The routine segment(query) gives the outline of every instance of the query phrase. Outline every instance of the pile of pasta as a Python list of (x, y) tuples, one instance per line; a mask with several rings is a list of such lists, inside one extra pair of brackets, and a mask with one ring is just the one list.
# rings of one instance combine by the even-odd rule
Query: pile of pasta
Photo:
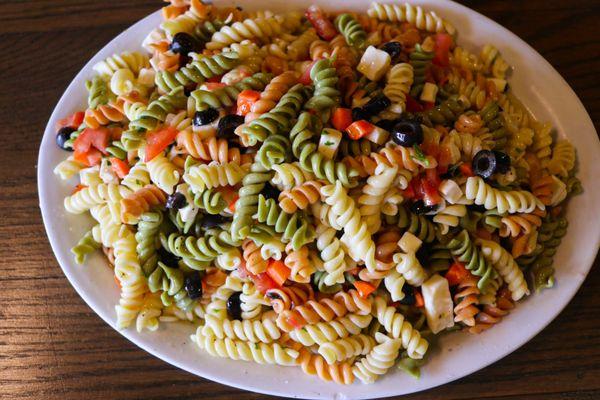
[[(372, 4), (365, 13), (328, 13), (313, 5), (305, 12), (278, 13), (218, 7), (195, 0), (173, 0), (163, 9), (164, 21), (143, 40), (143, 51), (118, 53), (95, 65), (95, 76), (87, 82), (89, 107), (60, 121), (58, 145), (73, 152), (54, 172), (76, 187), (63, 203), (70, 214), (90, 213), (96, 222), (72, 250), (79, 264), (92, 252), (102, 250), (112, 266), (121, 295), (116, 310), (118, 327), (157, 330), (161, 322), (187, 321), (197, 327), (192, 341), (213, 356), (287, 366), (300, 366), (305, 373), (342, 384), (371, 383), (396, 366), (416, 377), (437, 334), (459, 329), (478, 334), (500, 322), (523, 296), (554, 285), (553, 257), (567, 228), (564, 200), (582, 190), (575, 174), (575, 149), (567, 140), (557, 140), (549, 124), (535, 120), (509, 89), (506, 81), (510, 68), (496, 47), (487, 44), (478, 55), (456, 44), (456, 28), (435, 13), (409, 4)], [(493, 163), (473, 162), (483, 154), (499, 165), (487, 175), (478, 170)]]

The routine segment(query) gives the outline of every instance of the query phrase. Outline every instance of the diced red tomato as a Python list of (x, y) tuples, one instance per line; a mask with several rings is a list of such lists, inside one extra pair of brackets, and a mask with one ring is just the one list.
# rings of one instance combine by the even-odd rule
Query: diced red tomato
[(217, 83), (221, 82), (223, 76), (222, 74), (220, 75), (216, 75), (209, 78), (204, 82), (208, 83)]
[(267, 272), (264, 272), (256, 275), (251, 273), (247, 268), (244, 260), (243, 259), (237, 269), (241, 278), (250, 278), (253, 282), (258, 290), (262, 293), (266, 293), (270, 289), (279, 288), (280, 286), (271, 278)]
[(415, 99), (412, 96), (408, 95), (406, 97), (406, 110), (411, 113), (424, 111), (424, 109), (422, 105)]
[(439, 186), (441, 182), (441, 180), (436, 169), (427, 169), (426, 172), (426, 178), (429, 183), (437, 189)]
[(420, 186), (418, 177), (414, 177), (409, 183), (406, 189), (402, 192), (402, 196), (407, 199), (415, 199), (418, 197), (416, 189), (416, 187)]
[(78, 128), (83, 122), (85, 114), (83, 111), (78, 111), (73, 114), (58, 121), (56, 125), (56, 130), (58, 130), (64, 127)]
[(336, 108), (332, 114), (331, 122), (335, 129), (340, 131), (344, 131), (352, 122), (352, 113), (350, 109), (346, 108), (340, 108)]
[(421, 184), (423, 199), (424, 203), (429, 206), (436, 205), (440, 203), (442, 199), (438, 192), (437, 187), (432, 184), (428, 179), (421, 180)]
[(146, 137), (147, 143), (145, 150), (145, 163), (151, 160), (159, 154), (169, 145), (174, 141), (178, 133), (177, 129), (173, 127), (167, 127), (156, 131), (148, 132)]
[(367, 282), (359, 281), (355, 281), (353, 284), (359, 293), (361, 297), (365, 298), (371, 293), (375, 290), (375, 287), (371, 284)]
[(270, 276), (268, 273), (264, 272), (259, 274), (251, 276), (251, 278), (254, 283), (256, 287), (260, 292), (264, 294), (267, 290), (276, 288), (280, 287)]
[(375, 128), (375, 126), (365, 120), (358, 120), (349, 125), (346, 129), (349, 137), (353, 140), (357, 140), (366, 136), (370, 134)]
[(286, 280), (287, 280), (291, 273), (291, 271), (282, 261), (270, 259), (268, 265), (266, 272), (273, 280), (278, 286), (282, 286)]
[(100, 164), (102, 157), (102, 153), (98, 150), (94, 148), (90, 148), (88, 151), (79, 151), (75, 150), (73, 155), (74, 159), (89, 167)]
[(224, 83), (218, 82), (205, 82), (204, 85), (206, 88), (206, 90), (211, 91), (222, 88), (228, 86)]
[(414, 293), (415, 297), (415, 306), (418, 308), (423, 308), (424, 306), (424, 299), (422, 294), (420, 290), (417, 288)]
[(244, 90), (239, 93), (237, 100), (237, 111), (238, 115), (244, 116), (250, 112), (253, 105), (261, 98), (261, 93), (257, 91), (251, 90)]
[(470, 163), (462, 163), (461, 165), (460, 163), (459, 169), (462, 175), (466, 177), (470, 177), (474, 176), (474, 173), (472, 167)]
[(126, 162), (115, 157), (114, 157), (110, 159), (111, 163), (111, 167), (112, 169), (117, 175), (120, 179), (122, 179), (129, 173), (130, 167)]
[(454, 286), (459, 284), (461, 282), (470, 275), (468, 271), (463, 264), (459, 262), (454, 262), (451, 266), (447, 272), (446, 271), (445, 278), (447, 279), (450, 286)]
[(450, 49), (453, 45), (453, 41), (452, 37), (448, 34), (444, 33), (439, 33), (435, 35), (435, 47), (434, 52), (435, 54), (433, 60), (432, 59), (433, 64), (440, 66), (445, 67), (449, 66), (449, 55)]
[(305, 70), (303, 72), (298, 82), (304, 85), (309, 85), (313, 82), (310, 76), (310, 72), (316, 61), (313, 61), (313, 62), (309, 64)]
[(307, 10), (305, 14), (306, 17), (316, 30), (319, 37), (325, 40), (330, 40), (334, 38), (337, 34), (337, 30), (332, 23), (325, 15), (325, 14), (321, 8), (315, 5), (311, 5)]
[(104, 153), (105, 153), (107, 148), (110, 136), (110, 132), (107, 128), (101, 127), (97, 129), (88, 128), (84, 129), (73, 143), (73, 149), (80, 153), (87, 153), (92, 146), (96, 149)]

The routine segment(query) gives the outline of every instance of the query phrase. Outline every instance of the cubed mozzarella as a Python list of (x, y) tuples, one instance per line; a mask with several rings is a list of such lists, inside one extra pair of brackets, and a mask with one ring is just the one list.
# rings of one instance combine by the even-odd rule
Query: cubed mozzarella
[(398, 244), (401, 250), (406, 253), (416, 253), (419, 249), (421, 247), (422, 241), (417, 237), (411, 233), (407, 231), (403, 235), (399, 241)]
[(389, 137), (389, 132), (385, 130), (382, 128), (375, 126), (375, 127), (372, 132), (365, 136), (368, 140), (376, 144), (381, 145), (385, 144), (388, 141)]
[(457, 183), (452, 180), (443, 180), (440, 185), (438, 189), (445, 199), (452, 204), (458, 203), (464, 194), (460, 187), (459, 187)]
[(424, 303), (425, 312), (429, 328), (435, 334), (447, 328), (454, 326), (453, 311), (453, 303), (450, 292), (448, 281), (440, 275), (436, 274), (425, 281), (421, 287)]
[(342, 132), (335, 129), (326, 128), (322, 131), (321, 136), (319, 141), (318, 152), (322, 154), (325, 158), (330, 159), (334, 158), (342, 138)]
[(373, 46), (369, 46), (364, 53), (356, 69), (372, 81), (377, 81), (381, 79), (389, 69), (391, 61), (390, 55), (385, 51), (377, 49)]
[(437, 85), (432, 83), (426, 82), (424, 85), (420, 98), (421, 100), (426, 102), (435, 103), (437, 94), (438, 92), (438, 87)]

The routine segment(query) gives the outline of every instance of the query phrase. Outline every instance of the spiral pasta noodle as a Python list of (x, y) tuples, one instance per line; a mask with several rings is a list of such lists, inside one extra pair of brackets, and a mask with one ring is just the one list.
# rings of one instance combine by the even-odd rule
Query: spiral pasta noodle
[(277, 343), (257, 343), (251, 346), (248, 342), (227, 338), (219, 339), (214, 336), (204, 335), (199, 329), (194, 336), (192, 334), (192, 340), (209, 353), (214, 356), (234, 359), (235, 360), (253, 361), (262, 364), (275, 364), (285, 366), (295, 365), (298, 356), (298, 352), (292, 349), (283, 347)]
[(517, 264), (509, 253), (497, 244), (491, 241), (481, 240), (480, 243), (482, 253), (494, 266), (507, 284), (511, 292), (512, 299), (516, 301), (525, 295), (529, 293), (529, 289), (522, 273)]
[(364, 261), (366, 266), (370, 270), (374, 270), (376, 266), (375, 261), (375, 247), (370, 234), (369, 235), (367, 224), (361, 220), (360, 213), (353, 201), (347, 194), (339, 181), (334, 185), (329, 185), (322, 188), (321, 193), (325, 198), (325, 202), (331, 206), (331, 211), (336, 218), (337, 223), (344, 228), (344, 234), (351, 238), (352, 246), (351, 250), (355, 253), (357, 257)]
[(246, 123), (269, 111), (274, 108), (283, 95), (297, 82), (296, 74), (292, 71), (287, 71), (275, 77), (267, 84), (262, 92), (259, 100), (253, 104), (248, 114), (245, 115)]
[(323, 261), (323, 267), (327, 273), (324, 278), (324, 283), (331, 286), (337, 283), (343, 283), (345, 280), (344, 273), (348, 268), (346, 260), (346, 254), (341, 245), (339, 239), (335, 237), (337, 231), (323, 224), (319, 224), (316, 230), (317, 240), (316, 245), (320, 252), (320, 255)]
[(398, 356), (401, 345), (401, 341), (398, 339), (392, 339), (378, 332), (376, 336), (380, 343), (371, 350), (364, 359), (354, 365), (352, 370), (353, 370), (354, 375), (364, 383), (373, 383), (380, 375), (384, 375), (394, 364), (395, 360)]
[(299, 209), (303, 210), (320, 199), (320, 190), (323, 185), (320, 181), (308, 181), (291, 189), (282, 192), (279, 197), (279, 205), (286, 213), (293, 213)]
[(241, 22), (236, 22), (229, 26), (225, 26), (212, 35), (210, 42), (206, 43), (206, 48), (210, 50), (219, 49), (233, 43), (240, 42), (245, 39), (259, 39), (265, 41), (274, 36), (278, 35), (282, 30), (281, 19), (276, 17), (265, 17), (267, 18), (247, 19)]
[(327, 322), (320, 322), (316, 324), (307, 325), (302, 329), (290, 331), (290, 338), (306, 346), (310, 346), (316, 344), (321, 344), (360, 333), (361, 330), (368, 326), (372, 319), (372, 315), (364, 315), (350, 314)]
[(291, 285), (267, 290), (266, 295), (270, 302), (273, 309), (278, 314), (293, 307), (293, 306), (302, 304), (309, 300), (314, 299), (314, 293), (311, 286), (308, 284), (295, 284)]
[(432, 32), (446, 32), (453, 35), (457, 30), (448, 22), (439, 17), (436, 13), (424, 11), (420, 6), (413, 6), (407, 3), (402, 5), (390, 4), (382, 4), (373, 2), (367, 12), (369, 16), (377, 18), (384, 21), (401, 22), (408, 22), (415, 25), (417, 28)]
[(122, 199), (121, 201), (121, 213), (120, 217), (122, 222), (131, 224), (137, 222), (137, 220), (144, 212), (148, 211), (153, 207), (162, 206), (166, 201), (166, 196), (164, 192), (155, 185), (149, 184)]
[(468, 177), (464, 191), (465, 195), (468, 200), (473, 200), (475, 204), (482, 205), (488, 210), (497, 208), (500, 214), (507, 212), (511, 214), (518, 213), (532, 213), (536, 208), (544, 211), (545, 207), (542, 202), (538, 199), (530, 192), (522, 190), (518, 191), (503, 191), (493, 188), (484, 182), (482, 178), (478, 177)]

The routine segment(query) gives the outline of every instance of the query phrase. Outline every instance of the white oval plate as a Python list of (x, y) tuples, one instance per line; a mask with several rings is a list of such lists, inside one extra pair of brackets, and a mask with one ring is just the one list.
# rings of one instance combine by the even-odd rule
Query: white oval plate
[[(184, 370), (221, 383), (257, 392), (300, 398), (339, 398), (358, 399), (399, 395), (423, 390), (452, 381), (485, 367), (520, 347), (551, 322), (568, 303), (584, 280), (593, 262), (600, 243), (600, 224), (593, 217), (598, 215), (597, 208), (600, 203), (600, 188), (592, 179), (600, 175), (600, 143), (591, 121), (579, 99), (558, 73), (533, 49), (509, 31), (487, 18), (463, 6), (447, 1), (412, 1), (436, 12), (456, 25), (459, 32), (459, 43), (468, 46), (494, 43), (514, 69), (510, 83), (515, 92), (538, 119), (552, 122), (561, 136), (567, 136), (577, 148), (580, 168), (579, 175), (586, 192), (570, 201), (568, 214), (569, 228), (555, 258), (557, 285), (551, 290), (546, 290), (521, 302), (513, 312), (493, 329), (477, 336), (459, 332), (443, 336), (418, 381), (395, 370), (372, 385), (355, 384), (348, 387), (325, 383), (302, 373), (299, 368), (281, 368), (215, 358), (196, 348), (188, 337), (193, 328), (182, 324), (165, 324), (155, 333), (137, 333), (134, 328), (119, 332), (146, 351)], [(54, 127), (57, 120), (83, 107), (86, 97), (84, 82), (93, 75), (92, 65), (115, 52), (140, 48), (142, 40), (148, 32), (160, 23), (161, 17), (158, 11), (129, 28), (108, 44), (90, 60), (69, 86), (57, 105), (49, 121), (41, 144), (38, 165), (38, 183), (41, 209), (48, 236), (55, 254), (65, 274), (75, 289), (96, 313), (115, 329), (115, 305), (118, 301), (118, 291), (105, 261), (100, 254), (91, 258), (86, 266), (75, 265), (69, 250), (92, 225), (91, 218), (66, 214), (62, 202), (72, 189), (75, 182), (62, 183), (52, 172), (54, 166), (67, 156), (54, 143)], [(365, 11), (370, 2), (358, 0), (270, 0), (239, 0), (236, 4), (257, 9), (301, 9), (312, 3), (319, 3), (327, 9), (352, 9)]]

